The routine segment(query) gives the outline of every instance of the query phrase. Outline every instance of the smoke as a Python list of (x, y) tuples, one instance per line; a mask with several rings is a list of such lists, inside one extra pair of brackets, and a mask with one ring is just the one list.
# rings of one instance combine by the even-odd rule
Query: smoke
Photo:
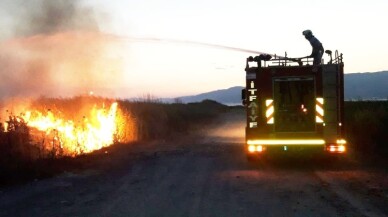
[(21, 11), (20, 16), (16, 18), (18, 22), (15, 29), (18, 36), (28, 36), (40, 34), (50, 34), (60, 32), (79, 30), (98, 31), (98, 26), (92, 9), (82, 6), (81, 1), (77, 0), (31, 0), (23, 2), (21, 6), (25, 9)]
[(0, 42), (0, 98), (18, 97), (53, 96), (68, 96), (87, 93), (92, 90), (100, 89), (100, 90), (113, 88), (119, 83), (122, 71), (119, 44), (99, 32), (98, 25), (93, 10), (82, 5), (82, 1), (70, 0), (39, 0), (25, 1), (20, 0), (4, 5), (16, 10), (12, 28), (13, 38)]

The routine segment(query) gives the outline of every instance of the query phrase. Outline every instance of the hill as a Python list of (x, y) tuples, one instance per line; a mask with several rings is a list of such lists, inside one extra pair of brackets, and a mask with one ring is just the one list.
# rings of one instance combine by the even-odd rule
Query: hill
[(352, 99), (388, 99), (388, 71), (380, 71), (382, 72), (366, 73), (359, 73), (345, 74), (345, 99), (349, 100)]
[[(176, 98), (177, 99), (178, 99), (184, 103), (196, 102), (200, 102), (206, 99), (214, 100), (223, 104), (228, 105), (241, 104), (241, 90), (244, 88), (241, 86), (237, 86), (229, 88), (217, 90), (204, 93), (196, 95), (188, 96), (184, 96)], [(164, 99), (163, 101), (173, 102), (175, 100), (173, 99)]]
[[(358, 99), (367, 100), (384, 99), (388, 99), (388, 71), (380, 71), (382, 72), (364, 73), (355, 73), (345, 74), (345, 99), (348, 100), (360, 100)], [(178, 99), (184, 103), (197, 102), (207, 99), (213, 100), (228, 105), (232, 105), (241, 104), (241, 90), (244, 88), (241, 86), (236, 86), (225, 89), (221, 89), (200, 94), (196, 95), (179, 97)], [(174, 99), (164, 99), (164, 101), (171, 102), (175, 101)]]

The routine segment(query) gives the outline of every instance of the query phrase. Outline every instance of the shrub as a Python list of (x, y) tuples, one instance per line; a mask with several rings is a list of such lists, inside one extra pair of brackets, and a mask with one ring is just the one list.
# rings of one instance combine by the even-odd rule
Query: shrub
[(360, 154), (376, 154), (384, 156), (388, 156), (388, 146), (386, 145), (388, 140), (388, 134), (386, 133), (388, 129), (388, 101), (357, 101), (353, 102), (345, 102), (345, 109), (346, 133), (350, 144), (353, 149)]

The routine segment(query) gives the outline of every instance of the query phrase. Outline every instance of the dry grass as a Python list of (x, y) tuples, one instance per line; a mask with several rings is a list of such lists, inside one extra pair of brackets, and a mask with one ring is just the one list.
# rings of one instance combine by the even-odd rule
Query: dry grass
[[(227, 107), (213, 101), (204, 101), (200, 103), (184, 104), (165, 104), (153, 101), (138, 101), (134, 102), (121, 100), (118, 100), (120, 110), (118, 111), (123, 118), (119, 124), (126, 126), (119, 128), (120, 132), (117, 132), (116, 143), (120, 143), (120, 141), (129, 141), (122, 138), (130, 138), (135, 141), (166, 140), (182, 136), (196, 130), (204, 124), (211, 122), (216, 116), (222, 112), (227, 110)], [(49, 176), (57, 173), (62, 172), (63, 164), (72, 165), (72, 162), (80, 162), (80, 157), (73, 158), (61, 155), (60, 148), (53, 145), (50, 150), (43, 146), (43, 142), (38, 142), (46, 140), (45, 134), (41, 133), (41, 138), (37, 140), (31, 137), (36, 137), (36, 129), (31, 129), (22, 121), (12, 121), (18, 116), (14, 113), (7, 122), (9, 123), (8, 132), (4, 132), (4, 129), (0, 129), (0, 171), (0, 184), (11, 184), (23, 180), (28, 180), (32, 178)], [(64, 118), (75, 120), (82, 120), (84, 112), (88, 111), (94, 104), (110, 104), (115, 100), (96, 97), (75, 97), (73, 98), (40, 98), (30, 103), (32, 108), (42, 111), (60, 111)], [(82, 158), (86, 160), (87, 156)], [(1, 124), (0, 128), (5, 125)]]

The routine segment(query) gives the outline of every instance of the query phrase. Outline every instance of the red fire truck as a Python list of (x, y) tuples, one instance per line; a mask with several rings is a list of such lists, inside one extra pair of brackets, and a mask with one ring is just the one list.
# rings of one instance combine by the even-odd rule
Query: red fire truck
[(268, 55), (263, 55), (247, 58), (246, 69), (246, 87), (242, 92), (242, 99), (246, 109), (246, 148), (248, 159), (253, 157), (276, 152), (288, 152), (313, 149), (323, 153), (336, 154), (342, 154), (346, 152), (346, 141), (344, 137), (344, 67), (342, 54), (336, 53), (333, 59), (330, 50), (325, 52), (330, 55), (330, 61), (314, 67), (308, 59), (293, 59), (285, 57), (272, 57)]

